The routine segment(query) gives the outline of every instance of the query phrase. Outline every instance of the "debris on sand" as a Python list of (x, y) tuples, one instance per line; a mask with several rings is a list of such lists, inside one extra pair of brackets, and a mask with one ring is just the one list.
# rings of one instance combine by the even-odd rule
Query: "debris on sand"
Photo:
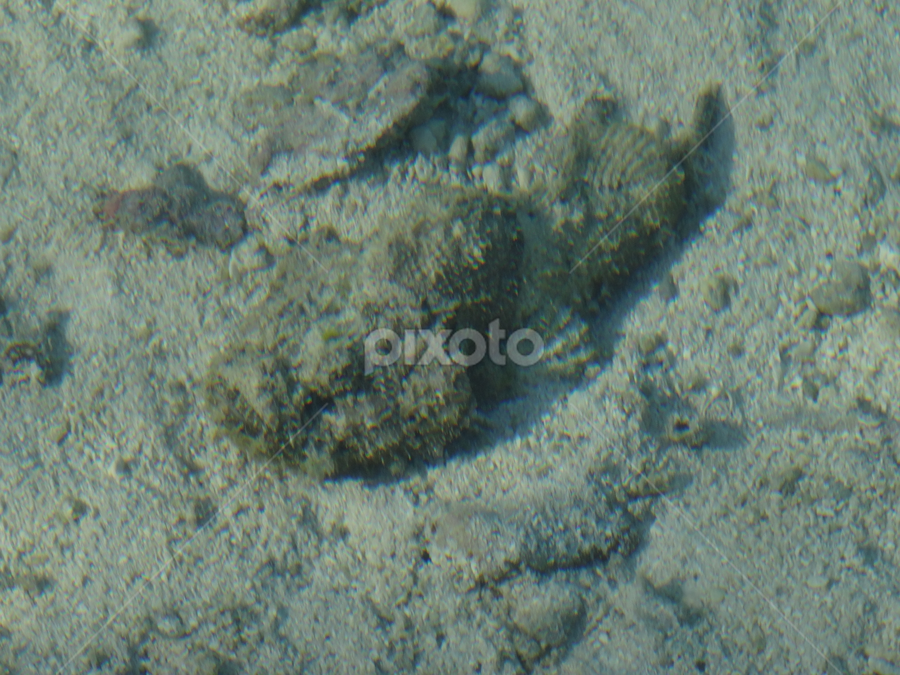
[(339, 59), (331, 55), (320, 55), (303, 66), (291, 87), (293, 104), (280, 106), (271, 118), (262, 122), (266, 129), (251, 151), (250, 164), (255, 171), (264, 172), (280, 152), (303, 156), (303, 162), (289, 162), (290, 183), (300, 189), (346, 176), (362, 162), (366, 155), (402, 128), (426, 96), (431, 74), (424, 63), (411, 59), (396, 45), (371, 46), (361, 53)]
[(202, 245), (214, 245), (223, 250), (228, 249), (240, 240), (247, 231), (243, 204), (231, 195), (211, 190), (198, 170), (186, 164), (178, 163), (162, 171), (149, 187), (116, 192), (109, 196), (98, 210), (98, 215), (109, 229), (132, 233), (182, 249), (184, 240), (193, 240)]

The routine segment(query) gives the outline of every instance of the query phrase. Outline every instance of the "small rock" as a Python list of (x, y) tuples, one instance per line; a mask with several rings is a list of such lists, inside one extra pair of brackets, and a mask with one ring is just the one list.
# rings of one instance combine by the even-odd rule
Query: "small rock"
[(470, 140), (467, 134), (457, 134), (451, 143), (448, 153), (448, 157), (452, 165), (458, 169), (463, 169), (466, 164), (468, 153)]
[(792, 358), (801, 363), (810, 364), (814, 364), (815, 360), (815, 353), (818, 346), (817, 342), (814, 340), (804, 340), (796, 345), (792, 352)]
[(514, 141), (515, 134), (513, 125), (507, 119), (495, 119), (481, 127), (472, 137), (472, 145), (474, 153), (474, 158), (477, 163), (484, 163), (493, 160), (501, 149)]
[(486, 0), (437, 0), (436, 5), (439, 9), (448, 13), (460, 21), (469, 23), (473, 23), (478, 20), (486, 9)]
[(637, 343), (638, 353), (645, 359), (652, 354), (658, 349), (666, 345), (667, 339), (665, 334), (656, 332), (642, 334), (638, 338)]
[(471, 572), (476, 580), (495, 580), (503, 578), (518, 562), (519, 557), (516, 525), (501, 513), (473, 504), (463, 502), (454, 505), (439, 517), (435, 525), (435, 532), (432, 549), (432, 555), (440, 565), (445, 561), (452, 562)]
[(70, 432), (70, 426), (68, 420), (64, 420), (64, 421), (53, 424), (48, 431), (48, 437), (50, 441), (58, 445), (62, 444)]
[(693, 410), (686, 408), (670, 416), (665, 425), (664, 440), (674, 445), (683, 445), (693, 449), (701, 449), (710, 439), (710, 429), (707, 421)]
[(867, 269), (859, 263), (848, 260), (838, 260), (834, 262), (832, 273), (830, 278), (815, 288), (810, 294), (810, 298), (819, 312), (826, 315), (834, 315), (847, 316), (866, 309), (871, 301), (869, 273)]
[(718, 312), (726, 308), (730, 305), (731, 297), (731, 290), (734, 285), (734, 280), (730, 275), (724, 274), (716, 274), (705, 280), (702, 289), (702, 294), (705, 302), (714, 312)]
[(239, 3), (236, 8), (236, 21), (238, 26), (249, 33), (260, 35), (269, 35), (283, 31), (292, 25), (306, 8), (308, 4), (307, 0), (250, 0), (252, 1)]
[(316, 33), (306, 26), (301, 26), (286, 32), (279, 40), (280, 46), (287, 52), (298, 55), (310, 52), (316, 47), (317, 41)]
[(66, 523), (77, 523), (86, 515), (91, 511), (90, 507), (83, 499), (70, 495), (64, 498), (57, 515)]
[(883, 308), (878, 323), (878, 327), (881, 339), (888, 343), (893, 343), (900, 339), (900, 311), (890, 308)]
[(118, 53), (123, 54), (128, 51), (138, 51), (147, 48), (151, 44), (155, 29), (153, 22), (143, 19), (131, 18), (122, 25), (113, 37), (113, 43)]
[(900, 249), (886, 238), (877, 243), (874, 249), (876, 256), (877, 263), (885, 270), (892, 272), (900, 279)]
[(516, 652), (527, 662), (532, 662), (538, 659), (551, 649), (562, 645), (573, 638), (584, 616), (584, 605), (576, 588), (566, 583), (547, 582), (539, 585), (531, 585), (515, 589), (517, 597), (513, 598), (510, 618), (514, 627), (519, 633), (515, 640)]
[(881, 202), (886, 193), (886, 186), (883, 178), (880, 172), (873, 162), (866, 161), (864, 164), (866, 171), (866, 180), (864, 188), (863, 203), (864, 207), (871, 209)]
[(206, 202), (210, 192), (205, 180), (200, 172), (194, 168), (182, 163), (177, 163), (160, 172), (153, 180), (153, 186), (164, 194), (167, 202), (166, 209), (174, 217), (180, 219)]
[(505, 99), (524, 90), (524, 84), (517, 70), (514, 62), (507, 56), (490, 52), (483, 57), (479, 67), (476, 88), (479, 92), (496, 99)]
[(521, 154), (517, 154), (513, 168), (516, 186), (521, 190), (526, 191), (531, 191), (534, 181), (534, 177), (533, 168), (527, 164), (527, 159)]
[(803, 307), (797, 319), (797, 326), (804, 330), (813, 330), (818, 327), (820, 318), (818, 310), (814, 307), (807, 304)]
[(815, 182), (823, 184), (829, 184), (834, 182), (840, 177), (839, 174), (835, 174), (828, 168), (827, 164), (815, 155), (811, 153), (805, 156), (801, 155), (798, 156), (798, 164), (801, 170), (806, 177)]
[(176, 612), (167, 612), (156, 617), (156, 629), (161, 636), (173, 639), (181, 637), (185, 634), (185, 626), (181, 617)]
[(233, 248), (229, 257), (228, 268), (229, 278), (237, 279), (248, 273), (265, 269), (272, 264), (272, 258), (263, 241), (259, 232), (251, 232), (245, 239)]
[(524, 94), (520, 94), (511, 98), (508, 104), (511, 118), (514, 123), (520, 128), (527, 132), (532, 132), (541, 124), (541, 109), (538, 103)]
[(420, 37), (438, 34), (442, 27), (442, 20), (433, 5), (426, 3), (416, 8), (412, 23), (408, 30), (408, 34), (412, 37)]
[(660, 283), (658, 289), (659, 298), (664, 302), (670, 302), (678, 297), (678, 288), (677, 283), (671, 273), (670, 271)]
[(815, 403), (817, 402), (820, 391), (819, 385), (808, 376), (803, 376), (801, 382), (801, 391), (805, 399)]
[(727, 348), (727, 353), (733, 358), (739, 358), (743, 356), (746, 352), (746, 348), (744, 343), (742, 339), (737, 339), (730, 343)]
[(792, 495), (796, 490), (798, 483), (804, 476), (803, 468), (799, 466), (789, 466), (776, 471), (771, 477), (770, 484), (772, 491), (781, 493), (786, 496)]

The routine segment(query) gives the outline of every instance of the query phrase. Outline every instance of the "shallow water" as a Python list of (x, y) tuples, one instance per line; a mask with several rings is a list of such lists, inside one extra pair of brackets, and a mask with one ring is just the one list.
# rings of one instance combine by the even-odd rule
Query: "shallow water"
[(818, 2), (533, 2), (517, 5), (494, 0), (274, 3), (259, 0), (202, 5), (166, 0), (135, 6), (97, 2), (6, 2), (0, 18), (0, 372), (0, 664), (11, 672), (370, 673), (893, 672), (900, 669), (896, 484), (900, 342), (900, 244), (896, 196), (899, 152), (897, 12), (884, 5)]

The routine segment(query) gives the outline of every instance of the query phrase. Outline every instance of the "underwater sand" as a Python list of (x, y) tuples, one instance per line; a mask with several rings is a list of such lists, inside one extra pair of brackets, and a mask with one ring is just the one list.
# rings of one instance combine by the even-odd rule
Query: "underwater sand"
[[(532, 94), (563, 127), (596, 90), (612, 90), (632, 120), (652, 128), (663, 118), (675, 129), (689, 122), (696, 95), (709, 80), (721, 80), (732, 113), (733, 149), (727, 196), (687, 242), (656, 257), (594, 327), (612, 350), (586, 380), (562, 390), (537, 390), (493, 418), (495, 441), (387, 481), (348, 479), (323, 483), (263, 461), (249, 461), (213, 429), (200, 404), (200, 382), (244, 312), (265, 296), (266, 271), (255, 251), (263, 245), (276, 255), (297, 232), (328, 223), (348, 239), (363, 239), (377, 214), (387, 212), (434, 167), (413, 155), (375, 178), (351, 176), (315, 193), (281, 191), (247, 167), (252, 137), (233, 119), (233, 101), (260, 79), (277, 80), (285, 49), (236, 27), (233, 3), (7, 1), (0, 16), (0, 242), (0, 294), (10, 316), (33, 327), (61, 313), (68, 356), (61, 377), (47, 386), (31, 361), (3, 376), (0, 401), (0, 668), (14, 673), (751, 673), (900, 673), (900, 485), (900, 228), (896, 177), (900, 151), (899, 13), (886, 2), (768, 2), (534, 1), (486, 6), (487, 13), (516, 9), (499, 41), (518, 51)], [(197, 164), (213, 189), (239, 193), (258, 234), (229, 253), (195, 246), (182, 257), (102, 229), (93, 211), (102, 193), (148, 185), (157, 169), (180, 160)], [(510, 548), (527, 547), (517, 529), (551, 533), (563, 548), (599, 521), (580, 501), (598, 474), (610, 491), (630, 494), (635, 522), (631, 545), (570, 569), (508, 564)], [(808, 297), (842, 258), (860, 262), (871, 277), (871, 302), (850, 316), (816, 317)], [(707, 431), (701, 443), (664, 442), (654, 428), (649, 381)], [(353, 34), (403, 35), (413, 24), (417, 0), (392, 0), (356, 20)], [(154, 39), (136, 50), (134, 17), (152, 21)], [(350, 40), (339, 24), (318, 34), (321, 49)], [(662, 291), (668, 274), (678, 288), (674, 299)]]

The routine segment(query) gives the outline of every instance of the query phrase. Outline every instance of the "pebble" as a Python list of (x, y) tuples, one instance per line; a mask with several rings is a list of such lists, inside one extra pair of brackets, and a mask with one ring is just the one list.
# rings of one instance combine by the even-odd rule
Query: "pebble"
[(638, 338), (637, 343), (638, 353), (645, 359), (659, 349), (667, 344), (667, 339), (664, 333), (656, 332), (642, 334)]
[(280, 45), (285, 51), (297, 55), (312, 51), (317, 43), (317, 35), (307, 26), (302, 26), (285, 33), (280, 41)]
[(518, 94), (510, 99), (508, 105), (511, 119), (518, 127), (527, 132), (532, 132), (541, 124), (541, 109), (538, 103), (524, 94)]
[(864, 188), (863, 203), (864, 207), (871, 209), (875, 207), (884, 197), (886, 193), (886, 186), (883, 177), (875, 164), (869, 161), (865, 161), (864, 164), (866, 172), (866, 180)]
[(838, 260), (834, 262), (831, 277), (812, 290), (810, 298), (818, 311), (825, 315), (831, 315), (848, 316), (863, 310), (869, 306), (871, 300), (870, 287), (870, 280), (868, 270), (858, 262), (847, 260)]
[(61, 445), (69, 434), (70, 432), (70, 426), (68, 420), (63, 420), (65, 421), (55, 423), (48, 429), (48, 437), (50, 441), (57, 445)]
[(678, 295), (678, 285), (671, 273), (672, 272), (668, 272), (659, 285), (658, 292), (660, 299), (664, 302), (670, 302), (676, 299)]
[(829, 581), (828, 577), (820, 574), (816, 574), (811, 576), (807, 578), (806, 583), (809, 588), (815, 590), (819, 590), (827, 588)]
[(122, 25), (113, 37), (113, 45), (119, 54), (123, 54), (129, 51), (138, 51), (147, 48), (151, 43), (154, 30), (154, 26), (151, 21), (131, 18)]
[(166, 638), (175, 639), (181, 637), (185, 634), (185, 626), (183, 621), (177, 613), (169, 612), (157, 616), (155, 622), (158, 633)]
[(524, 158), (521, 154), (517, 154), (514, 169), (515, 182), (519, 190), (527, 191), (531, 190), (533, 185), (533, 174), (532, 169), (526, 162)]
[(441, 18), (433, 5), (429, 3), (425, 3), (417, 7), (414, 13), (413, 20), (408, 30), (408, 35), (415, 37), (421, 37), (438, 34), (442, 27), (442, 22)]
[(515, 590), (517, 597), (513, 598), (510, 616), (513, 626), (521, 633), (515, 641), (517, 653), (527, 661), (533, 661), (539, 658), (550, 649), (561, 646), (574, 637), (584, 614), (584, 605), (579, 593), (571, 584), (549, 581), (538, 585), (529, 585)]
[(875, 256), (878, 263), (884, 270), (889, 270), (900, 277), (900, 249), (886, 239), (878, 243), (875, 247)]
[(728, 307), (731, 301), (731, 290), (734, 284), (733, 278), (726, 274), (715, 274), (704, 281), (702, 288), (702, 293), (705, 303), (715, 312), (719, 312)]
[(512, 123), (505, 119), (498, 118), (491, 121), (481, 127), (472, 137), (472, 143), (474, 158), (477, 163), (484, 163), (493, 160), (501, 149), (514, 142), (515, 132)]
[(259, 35), (271, 35), (283, 31), (292, 25), (306, 8), (309, 3), (305, 0), (252, 0), (248, 2), (238, 3), (236, 10), (236, 22), (239, 27), (249, 33)]
[(56, 514), (61, 521), (68, 524), (76, 524), (86, 515), (91, 511), (91, 507), (83, 500), (71, 495), (67, 495), (62, 501)]
[[(815, 307), (805, 303), (802, 307), (797, 318), (797, 323), (798, 327), (804, 330), (813, 330), (818, 326), (819, 320), (819, 314)], [(772, 315), (771, 311), (766, 314)]]
[(833, 173), (824, 162), (813, 154), (804, 155), (798, 155), (798, 164), (806, 177), (815, 182), (823, 184), (829, 184), (835, 181), (840, 176)]
[(495, 99), (505, 99), (524, 90), (524, 83), (512, 59), (507, 56), (490, 52), (483, 57), (479, 66), (476, 90)]
[(448, 153), (448, 157), (454, 167), (461, 169), (465, 167), (468, 154), (470, 140), (468, 135), (464, 134), (458, 134), (453, 138)]
[(888, 344), (897, 342), (900, 338), (900, 311), (892, 308), (882, 308), (878, 323), (878, 328), (881, 339)]
[(438, 8), (448, 13), (461, 22), (473, 23), (478, 20), (486, 9), (486, 0), (438, 0), (437, 4)]

